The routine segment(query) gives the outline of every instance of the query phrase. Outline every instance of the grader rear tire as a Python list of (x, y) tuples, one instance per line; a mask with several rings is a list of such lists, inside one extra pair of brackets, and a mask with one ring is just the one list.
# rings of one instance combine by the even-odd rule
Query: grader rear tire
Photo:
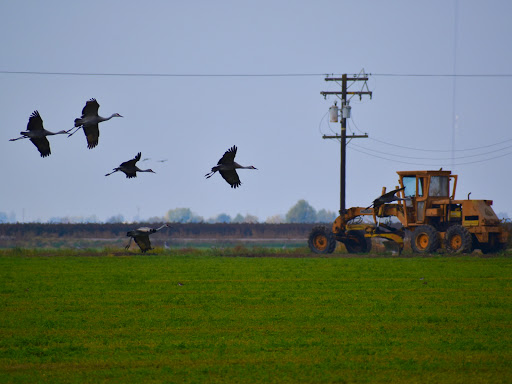
[(440, 241), (439, 234), (433, 226), (429, 225), (423, 225), (416, 228), (412, 234), (411, 245), (413, 251), (417, 253), (430, 253), (434, 252), (438, 250), (440, 246)]
[(459, 225), (453, 225), (447, 229), (445, 238), (445, 242), (446, 250), (451, 253), (471, 253), (473, 249), (473, 240), (471, 234), (466, 227)]
[(336, 246), (336, 241), (332, 232), (332, 231), (325, 226), (314, 226), (309, 236), (308, 240), (308, 244), (310, 249), (313, 253), (322, 254), (330, 254), (335, 250)]

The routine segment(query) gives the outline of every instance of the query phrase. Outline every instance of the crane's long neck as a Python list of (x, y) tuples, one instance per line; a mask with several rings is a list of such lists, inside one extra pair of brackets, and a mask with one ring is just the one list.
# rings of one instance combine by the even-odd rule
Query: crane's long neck
[(146, 170), (141, 169), (136, 166), (134, 168), (136, 172), (150, 172), (154, 173), (154, 171), (150, 169), (144, 169)]
[(160, 227), (156, 229), (155, 228), (155, 232), (160, 230), (168, 226), (165, 224)]
[(98, 116), (98, 121), (100, 122), (107, 121), (114, 117), (116, 115), (114, 114), (110, 115), (112, 116), (106, 117)]
[(252, 166), (243, 166), (237, 163), (238, 162), (233, 162), (232, 168), (237, 169), (256, 169), (255, 167), (251, 165)]
[(68, 132), (69, 131), (60, 130), (62, 131), (54, 132), (48, 132), (47, 130), (48, 134), (49, 135), (54, 135), (63, 134), (67, 134)]

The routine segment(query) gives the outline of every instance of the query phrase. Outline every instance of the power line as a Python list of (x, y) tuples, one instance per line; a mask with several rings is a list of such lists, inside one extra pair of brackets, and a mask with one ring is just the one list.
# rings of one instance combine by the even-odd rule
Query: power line
[[(144, 73), (92, 72), (80, 72), (34, 71), (18, 71), (0, 70), (0, 74), (15, 75), (37, 75), (60, 76), (101, 76), (124, 77), (306, 77), (329, 76), (338, 76), (342, 74), (333, 73), (329, 74), (323, 73), (241, 73), (238, 74), (234, 73), (219, 74), (207, 73)], [(373, 74), (367, 76), (386, 77), (445, 77), (449, 78), (458, 77), (469, 77), (474, 78), (481, 77), (486, 78), (493, 77), (497, 78), (512, 77), (512, 74), (505, 73), (497, 74), (434, 74), (380, 73)], [(354, 74), (355, 78), (360, 75)]]
[(67, 76), (102, 76), (125, 77), (304, 77), (325, 76), (329, 76), (325, 74), (315, 73), (287, 73), (253, 74), (249, 73), (241, 74), (224, 74), (192, 73), (188, 74), (170, 73), (117, 73), (85, 72), (58, 72), (36, 71), (10, 71), (0, 70), (0, 74), (31, 75), (44, 75)]
[[(451, 150), (429, 149), (424, 149), (405, 146), (400, 145), (386, 142), (378, 139), (372, 138), (370, 137), (371, 140), (387, 145), (405, 149), (410, 150), (426, 152), (453, 152)], [(512, 140), (512, 139), (507, 139), (509, 140), (504, 140), (500, 142), (483, 146), (476, 147), (463, 149), (459, 149), (453, 150), (453, 151), (457, 152), (471, 151), (483, 149), (492, 147), (504, 144), (504, 143), (511, 142)]]
[[(434, 158), (428, 157), (406, 156), (407, 155), (394, 154), (373, 149), (362, 146), (355, 144), (350, 145), (364, 150), (389, 156), (407, 159), (422, 160), (431, 160), (435, 161), (450, 160), (455, 160), (471, 158), (486, 156), (491, 154), (495, 154), (498, 152), (512, 149), (512, 146), (508, 146), (491, 151), (483, 153), (454, 157), (442, 157)], [(486, 161), (483, 158), (482, 161)]]
[[(451, 137), (452, 161), (452, 166), (455, 159), (454, 154), (455, 153), (457, 122), (458, 124), (458, 117), (456, 113), (457, 89), (457, 78), (453, 76), (452, 81), (452, 123), (451, 127), (452, 133)], [(458, 0), (455, 0), (454, 18), (453, 49), (453, 64), (452, 71), (455, 75), (457, 67), (457, 54), (458, 20)]]
[[(404, 161), (389, 158), (369, 153), (359, 149), (353, 148), (354, 151), (373, 157), (389, 161), (405, 164), (411, 165), (430, 166), (441, 166), (446, 164), (446, 162), (442, 162), (439, 160), (436, 161), (440, 162), (436, 164), (434, 163), (420, 163)], [(492, 157), (486, 159), (467, 162), (455, 163), (451, 165), (457, 166), (481, 163), (511, 155), (512, 155), (512, 152), (501, 155)], [(435, 159), (431, 159), (435, 161)]]
[[(373, 157), (389, 161), (411, 165), (430, 166), (435, 166), (446, 165), (445, 158), (432, 159), (430, 158), (414, 157), (401, 155), (397, 155), (362, 147), (355, 144), (351, 144), (351, 148), (355, 151)], [(511, 155), (512, 151), (507, 153), (479, 160), (457, 163), (452, 164), (452, 166), (466, 165), (480, 163), (500, 158)], [(418, 163), (398, 160), (366, 152), (367, 151), (371, 151), (389, 156), (401, 157), (405, 159), (426, 160), (431, 160), (434, 162), (438, 161), (438, 164), (430, 163)], [(451, 152), (451, 150), (430, 150), (407, 147), (389, 143), (368, 137), (373, 140), (388, 145), (416, 151), (439, 152)], [(502, 148), (499, 148), (493, 151), (484, 153), (457, 157), (453, 159), (461, 159), (480, 156), (487, 155), (512, 148), (512, 146), (507, 146)], [(512, 141), (512, 138), (498, 143), (467, 149), (455, 150), (459, 152), (482, 149), (504, 144)], [(359, 132), (364, 132), (360, 130), (352, 117), (351, 122)], [(353, 147), (359, 147), (359, 150)]]
[(390, 73), (386, 73), (378, 74), (373, 73), (368, 76), (385, 77), (445, 77), (449, 78), (456, 77), (468, 77), (472, 78), (481, 77), (512, 77), (512, 74), (506, 74), (508, 73), (500, 74), (410, 74)]
[[(479, 150), (496, 146), (504, 144), (512, 141), (512, 139), (503, 140), (499, 142), (487, 145), (477, 147), (461, 149), (449, 150), (433, 149), (428, 149), (418, 148), (400, 145), (369, 137), (369, 139), (380, 143), (399, 148), (416, 151), (427, 152), (450, 152), (454, 151), (457, 152), (461, 152)], [(351, 118), (351, 122), (360, 133), (365, 133), (356, 125), (353, 115)]]

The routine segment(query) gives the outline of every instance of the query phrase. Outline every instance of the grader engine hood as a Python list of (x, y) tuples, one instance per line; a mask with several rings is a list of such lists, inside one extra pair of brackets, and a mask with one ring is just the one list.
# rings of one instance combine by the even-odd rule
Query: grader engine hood
[(491, 207), (492, 203), (492, 200), (466, 200), (462, 201), (463, 225), (468, 227), (475, 226), (492, 226), (499, 225), (500, 221), (499, 219)]

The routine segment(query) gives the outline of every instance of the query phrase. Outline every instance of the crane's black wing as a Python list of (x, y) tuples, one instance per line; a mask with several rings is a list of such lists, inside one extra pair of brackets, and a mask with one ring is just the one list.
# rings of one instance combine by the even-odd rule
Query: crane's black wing
[(140, 235), (133, 238), (143, 253), (147, 251), (152, 249), (151, 244), (149, 238), (149, 234), (145, 234), (147, 235)]
[(383, 204), (392, 202), (393, 201), (397, 200), (395, 194), (400, 191), (406, 188), (402, 187), (386, 193), (382, 195), (373, 201), (373, 206), (376, 208)]
[(120, 167), (135, 167), (136, 163), (141, 159), (141, 152), (139, 152), (134, 158), (128, 161), (121, 163)]
[(88, 148), (91, 149), (97, 146), (99, 141), (99, 134), (100, 136), (98, 124), (94, 124), (96, 125), (91, 125), (83, 126), (84, 133), (86, 137), (88, 145)]
[(152, 230), (151, 228), (147, 227), (139, 227), (141, 228), (136, 228), (138, 229), (128, 231), (126, 236), (130, 237), (134, 237), (136, 236), (150, 234)]
[(147, 227), (140, 227), (137, 229), (138, 233), (147, 234), (151, 234), (155, 232), (156, 232), (153, 228)]
[(40, 153), (41, 157), (46, 157), (50, 155), (51, 154), (50, 145), (48, 139), (44, 136), (42, 137), (34, 138), (30, 138), (30, 141), (36, 146)]
[(32, 132), (37, 131), (41, 131), (44, 129), (43, 125), (43, 121), (38, 111), (36, 110), (30, 115), (28, 124), (27, 125), (27, 130)]
[(218, 164), (232, 164), (234, 161), (235, 155), (236, 157), (237, 147), (235, 146), (233, 146), (225, 152), (221, 159), (218, 162)]
[(402, 187), (386, 193), (384, 194), (380, 197), (383, 201), (392, 200), (397, 192), (398, 192), (402, 190), (406, 188), (404, 187)]
[[(39, 137), (34, 137), (29, 139), (37, 148), (40, 153), (41, 157), (46, 157), (51, 154), (50, 145), (48, 139), (44, 136)], [(27, 125), (27, 130), (32, 132), (36, 132), (40, 131), (42, 134), (44, 129), (43, 125), (43, 121), (38, 111), (36, 109), (30, 116), (29, 121)]]
[(126, 178), (133, 178), (137, 177), (136, 171), (135, 170), (131, 171), (123, 170), (124, 174), (125, 172)]
[(93, 98), (86, 102), (86, 104), (82, 111), (82, 118), (86, 116), (91, 116), (98, 115), (99, 105), (95, 98)]
[(237, 173), (235, 169), (231, 169), (233, 170), (219, 170), (220, 173), (223, 178), (229, 183), (232, 188), (236, 188), (240, 186), (241, 182)]
[(122, 163), (119, 168), (124, 172), (127, 178), (133, 178), (137, 176), (136, 173), (137, 169), (135, 164), (139, 161), (141, 157), (141, 153), (139, 152), (134, 158), (128, 161)]

